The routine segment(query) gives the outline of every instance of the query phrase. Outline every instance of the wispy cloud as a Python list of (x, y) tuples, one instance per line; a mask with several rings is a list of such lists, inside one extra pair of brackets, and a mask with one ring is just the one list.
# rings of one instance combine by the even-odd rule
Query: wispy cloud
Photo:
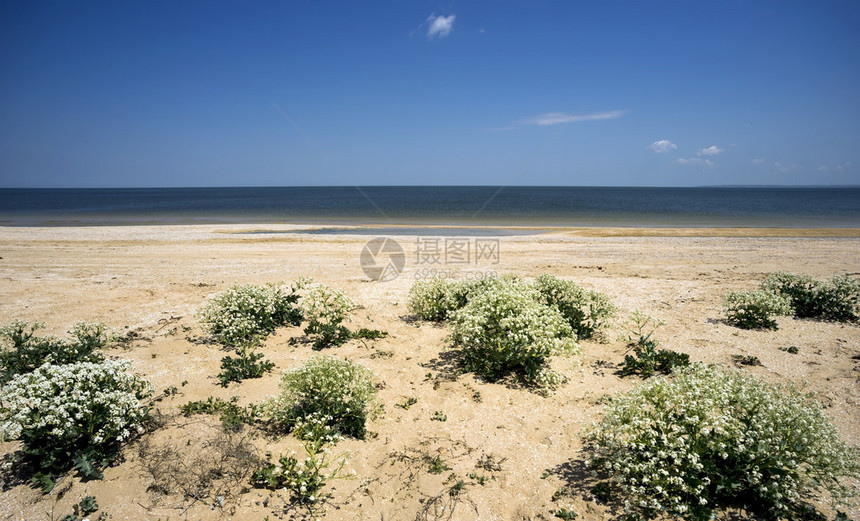
[(756, 158), (752, 160), (751, 163), (756, 165), (760, 165), (765, 163), (765, 159), (763, 158)]
[(719, 154), (724, 151), (724, 150), (715, 145), (706, 148), (700, 149), (697, 153), (698, 156), (714, 156)]
[(657, 141), (656, 141), (647, 147), (656, 153), (666, 153), (672, 150), (676, 150), (678, 148), (677, 145), (670, 141), (671, 140), (662, 139)]
[(799, 170), (804, 169), (804, 165), (802, 165), (795, 163), (789, 164), (785, 164), (778, 162), (774, 162), (773, 165), (779, 172), (784, 173), (791, 172)]
[(714, 166), (714, 163), (709, 159), (704, 159), (700, 157), (694, 157), (692, 158), (679, 158), (677, 161), (678, 164), (683, 165), (693, 165), (706, 166), (710, 168)]
[(452, 14), (448, 16), (436, 16), (434, 12), (427, 18), (426, 23), (429, 24), (427, 35), (427, 38), (431, 39), (435, 37), (441, 38), (449, 35), (453, 29), (453, 27), (456, 15)]
[(562, 112), (553, 112), (540, 115), (524, 120), (521, 124), (528, 125), (533, 125), (546, 126), (567, 123), (589, 121), (613, 119), (623, 116), (627, 111), (616, 110), (614, 111), (602, 112), (598, 113), (578, 115), (579, 114), (570, 114)]
[(823, 164), (816, 169), (820, 172), (832, 172), (843, 173), (845, 169), (851, 165), (851, 161), (840, 164), (832, 165)]

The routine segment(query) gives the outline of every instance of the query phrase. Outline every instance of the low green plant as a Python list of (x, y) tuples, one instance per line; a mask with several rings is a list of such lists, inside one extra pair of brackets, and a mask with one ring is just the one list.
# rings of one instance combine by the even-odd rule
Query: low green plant
[(689, 365), (689, 355), (669, 350), (657, 349), (659, 342), (652, 337), (657, 328), (663, 325), (663, 322), (637, 310), (630, 317), (624, 338), (634, 350), (633, 354), (627, 354), (619, 372), (623, 376), (638, 374), (645, 379), (657, 373), (669, 374), (677, 367)]
[(446, 415), (441, 411), (434, 411), (434, 413), (432, 417), (431, 416), (431, 420), (436, 421), (443, 422), (447, 421), (447, 415)]
[(778, 325), (772, 317), (782, 315), (790, 315), (792, 310), (789, 300), (773, 292), (762, 290), (748, 292), (729, 292), (724, 297), (724, 308), (728, 323), (743, 329), (778, 329)]
[(253, 404), (248, 407), (242, 407), (237, 404), (238, 397), (232, 397), (228, 402), (220, 398), (209, 397), (205, 400), (193, 401), (179, 406), (180, 412), (185, 416), (190, 416), (198, 414), (218, 414), (225, 428), (236, 430), (240, 429), (243, 425), (252, 423), (261, 416), (259, 407)]
[(617, 488), (628, 512), (643, 519), (651, 519), (664, 514), (695, 520), (710, 520), (715, 509), (733, 505), (742, 506), (767, 519), (791, 518), (805, 498), (822, 496), (841, 501), (854, 493), (841, 479), (860, 477), (860, 450), (846, 446), (818, 403), (792, 386), (769, 384), (741, 371), (732, 371), (695, 364), (676, 371), (673, 378), (656, 377), (617, 397), (608, 405), (604, 418), (583, 434), (589, 466), (612, 480), (602, 482)]
[(388, 336), (388, 332), (382, 330), (363, 328), (361, 328), (351, 334), (351, 338), (373, 340), (384, 338)]
[(285, 372), (281, 378), (279, 395), (269, 400), (264, 407), (273, 420), (288, 429), (293, 429), (297, 422), (313, 414), (317, 414), (329, 419), (331, 426), (343, 434), (362, 439), (366, 433), (366, 420), (372, 411), (376, 395), (375, 378), (372, 372), (362, 365), (332, 356), (323, 355), (314, 357), (298, 368)]
[(232, 382), (240, 382), (247, 379), (259, 378), (269, 372), (275, 367), (274, 363), (268, 360), (264, 360), (264, 355), (256, 351), (256, 347), (254, 343), (249, 342), (241, 345), (237, 349), (238, 357), (226, 356), (221, 359), (221, 371), (217, 376), (220, 382), (221, 386), (226, 387)]
[(736, 364), (740, 366), (762, 366), (760, 359), (758, 357), (751, 355), (732, 355), (732, 361)]
[(456, 480), (454, 484), (449, 488), (449, 495), (453, 497), (458, 496), (465, 488), (466, 483), (462, 480)]
[(538, 292), (540, 303), (557, 309), (575, 332), (578, 339), (587, 339), (593, 337), (608, 326), (610, 320), (617, 314), (617, 309), (607, 295), (594, 291), (588, 291), (572, 281), (561, 279), (551, 274), (545, 273), (535, 279), (533, 285)]
[(370, 356), (371, 359), (375, 359), (380, 358), (389, 359), (394, 356), (394, 351), (390, 350), (386, 350), (376, 349)]
[(494, 286), (484, 290), (470, 298), (466, 306), (454, 313), (449, 320), (453, 343), (463, 347), (465, 368), (493, 381), (513, 372), (529, 384), (545, 387), (557, 385), (563, 378), (548, 368), (549, 357), (563, 353), (579, 353), (580, 349), (569, 325), (557, 310), (537, 303), (535, 291), (516, 283), (499, 279)]
[(35, 332), (45, 327), (42, 323), (29, 324), (23, 321), (16, 321), (0, 328), (0, 336), (3, 340), (0, 350), (0, 384), (6, 383), (16, 375), (28, 373), (46, 363), (61, 365), (79, 362), (101, 362), (105, 356), (98, 351), (108, 343), (110, 337), (106, 325), (100, 324), (77, 323), (69, 332), (70, 338), (63, 339), (53, 336), (39, 337)]
[(92, 513), (96, 512), (99, 508), (95, 496), (84, 496), (79, 503), (73, 506), (73, 512), (76, 517), (85, 517)]
[(484, 475), (480, 475), (474, 472), (468, 474), (468, 478), (475, 480), (478, 484), (482, 486), (485, 485), (489, 478), (488, 477)]
[(441, 457), (441, 455), (438, 455), (434, 458), (428, 458), (428, 471), (432, 474), (440, 474), (451, 469), (445, 462)]
[[(99, 509), (95, 496), (85, 496), (81, 501), (73, 506), (73, 513), (64, 515), (59, 521), (89, 521), (89, 515), (95, 512)], [(95, 521), (103, 521), (107, 519), (107, 514), (103, 512)]]
[(264, 285), (246, 284), (233, 286), (213, 297), (211, 301), (199, 311), (199, 319), (202, 327), (222, 344), (236, 347), (251, 344), (256, 344), (271, 333), (278, 327), (289, 325), (298, 326), (302, 320), (302, 313), (297, 304), (299, 297), (298, 291), (308, 283), (301, 278), (288, 289), (280, 285), (271, 283)]
[(562, 507), (554, 511), (553, 515), (557, 518), (567, 521), (569, 521), (577, 518), (579, 516), (575, 512), (566, 508)]
[(410, 410), (411, 406), (417, 403), (417, 398), (413, 397), (409, 397), (404, 403), (396, 403), (395, 406), (401, 408), (405, 410)]
[(570, 490), (567, 486), (562, 486), (557, 489), (553, 494), (551, 500), (555, 502), (564, 497), (570, 495)]
[(86, 478), (101, 478), (101, 469), (112, 462), (121, 444), (141, 432), (149, 409), (141, 405), (141, 401), (152, 396), (152, 386), (139, 376), (129, 372), (130, 362), (109, 360), (98, 363), (85, 362), (63, 365), (44, 365), (28, 373), (17, 375), (4, 385), (0, 394), (0, 440), (19, 439), (22, 444), (19, 456), (38, 470), (33, 480), (47, 492), (52, 489), (57, 476), (75, 467)]
[(782, 296), (789, 301), (795, 316), (802, 318), (814, 318), (845, 322), (857, 322), (860, 318), (860, 278), (852, 277), (848, 275), (837, 275), (826, 281), (818, 280), (811, 277), (787, 272), (776, 272), (769, 275), (761, 284), (762, 289)]
[(274, 489), (287, 489), (292, 493), (294, 500), (298, 503), (313, 505), (320, 502), (325, 498), (321, 491), (328, 480), (344, 479), (343, 470), (349, 457), (347, 452), (333, 457), (329, 447), (342, 439), (339, 433), (332, 427), (333, 418), (317, 413), (312, 413), (294, 423), (293, 435), (300, 440), (305, 454), (304, 458), (301, 462), (295, 453), (280, 456), (277, 465), (270, 462), (252, 473), (251, 482), (253, 486)]
[(790, 354), (798, 354), (800, 349), (796, 346), (790, 346), (788, 347), (780, 347), (779, 350), (786, 352)]

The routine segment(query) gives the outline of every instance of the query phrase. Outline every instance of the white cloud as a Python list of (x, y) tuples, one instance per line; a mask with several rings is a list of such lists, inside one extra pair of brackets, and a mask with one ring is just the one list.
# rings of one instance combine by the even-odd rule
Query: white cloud
[(677, 161), (678, 164), (685, 165), (697, 165), (702, 166), (713, 167), (714, 163), (708, 159), (703, 159), (699, 157), (688, 158), (679, 158)]
[(831, 166), (825, 164), (818, 166), (817, 170), (821, 172), (826, 172), (831, 171), (839, 173), (843, 173), (846, 167), (850, 166), (851, 162), (844, 162), (844, 163)]
[(697, 154), (699, 156), (713, 156), (718, 154), (724, 151), (724, 150), (713, 144), (712, 146), (699, 150)]
[(752, 163), (758, 165), (766, 163), (764, 158), (756, 158), (751, 161)]
[(647, 147), (656, 153), (665, 153), (678, 148), (677, 145), (670, 141), (671, 140), (662, 139), (657, 141), (656, 141)]
[(456, 17), (453, 13), (449, 16), (435, 16), (435, 13), (430, 15), (426, 21), (429, 25), (427, 36), (429, 38), (439, 37), (440, 38), (448, 36), (453, 29), (453, 25)]
[(624, 115), (626, 111), (617, 110), (613, 111), (582, 115), (576, 115), (559, 112), (547, 113), (525, 120), (522, 124), (533, 125), (546, 126), (565, 123), (600, 120), (612, 119), (620, 117)]

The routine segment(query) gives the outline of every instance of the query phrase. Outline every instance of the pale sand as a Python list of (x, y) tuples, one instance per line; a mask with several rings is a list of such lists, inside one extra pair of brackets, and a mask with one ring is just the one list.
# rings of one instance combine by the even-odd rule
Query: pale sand
[[(0, 324), (16, 319), (47, 322), (49, 332), (61, 334), (77, 321), (103, 321), (119, 332), (136, 329), (142, 337), (125, 349), (110, 349), (109, 356), (128, 359), (160, 391), (175, 385), (180, 393), (157, 404), (167, 414), (189, 400), (238, 396), (243, 405), (276, 393), (279, 373), (317, 354), (306, 344), (289, 345), (289, 338), (302, 335), (299, 328), (281, 330), (266, 342), (264, 352), (278, 367), (272, 375), (223, 389), (215, 381), (223, 351), (216, 346), (191, 343), (183, 337), (200, 335), (194, 313), (207, 298), (235, 283), (289, 281), (304, 275), (342, 289), (364, 307), (355, 311), (353, 326), (386, 329), (392, 336), (374, 342), (354, 342), (326, 352), (359, 361), (371, 368), (385, 384), (379, 395), (386, 413), (368, 426), (374, 435), (366, 441), (346, 440), (336, 448), (351, 450), (356, 479), (335, 482), (325, 519), (407, 520), (420, 519), (550, 519), (559, 505), (572, 508), (585, 520), (609, 518), (606, 508), (588, 500), (575, 466), (582, 461), (577, 432), (602, 416), (598, 398), (635, 386), (639, 379), (617, 377), (612, 366), (622, 362), (626, 346), (613, 336), (609, 344), (586, 342), (582, 359), (557, 358), (552, 365), (570, 380), (548, 398), (523, 389), (479, 381), (471, 375), (450, 375), (445, 327), (407, 321), (406, 294), (421, 266), (415, 264), (415, 237), (396, 237), (407, 252), (407, 269), (395, 280), (383, 283), (367, 281), (357, 260), (368, 237), (233, 233), (260, 230), (280, 232), (298, 228), (284, 225), (191, 226), (56, 228), (0, 228)], [(590, 228), (519, 237), (500, 237), (500, 263), (471, 266), (470, 272), (489, 270), (531, 277), (548, 271), (609, 294), (625, 315), (638, 308), (667, 322), (655, 335), (666, 348), (689, 353), (693, 360), (730, 366), (733, 354), (756, 355), (764, 365), (745, 369), (769, 380), (803, 382), (818, 394), (849, 445), (860, 445), (860, 360), (860, 330), (858, 326), (780, 318), (778, 332), (743, 331), (721, 322), (721, 295), (731, 289), (753, 289), (769, 271), (788, 270), (820, 277), (860, 272), (860, 241), (857, 230), (641, 229), (600, 229)], [(57, 490), (67, 490), (60, 500), (14, 483), (0, 498), (0, 516), (6, 519), (44, 519), (53, 506), (58, 519), (85, 495), (93, 495), (112, 519), (276, 519), (284, 510), (283, 494), (256, 489), (227, 499), (223, 507), (211, 509), (212, 496), (193, 503), (178, 495), (160, 496), (146, 489), (152, 482), (143, 471), (135, 444), (125, 452), (126, 461), (106, 471), (104, 481), (63, 480)], [(182, 420), (150, 436), (182, 449), (191, 438), (190, 454), (215, 431), (206, 420)], [(256, 447), (278, 453), (296, 445), (288, 439), (258, 438)], [(421, 457), (440, 455), (453, 470), (432, 476)], [(459, 497), (449, 496), (451, 474), (467, 483)], [(501, 462), (499, 471), (475, 468), (484, 455)], [(573, 492), (553, 502), (553, 493), (564, 485)], [(472, 472), (489, 477), (484, 486), (467, 477)], [(409, 396), (419, 399), (409, 410), (398, 408)], [(430, 420), (436, 410), (448, 415), (445, 423)], [(801, 349), (796, 356), (778, 349), (793, 345)], [(17, 447), (9, 442), (0, 446), (4, 455)], [(303, 509), (283, 516), (303, 519)], [(392, 357), (378, 356), (377, 351), (393, 351)], [(426, 373), (444, 377), (428, 381)], [(482, 402), (471, 399), (479, 390)]]

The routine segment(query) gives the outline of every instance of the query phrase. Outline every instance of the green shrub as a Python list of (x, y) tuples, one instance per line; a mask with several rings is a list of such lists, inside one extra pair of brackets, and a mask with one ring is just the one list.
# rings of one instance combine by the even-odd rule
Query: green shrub
[(517, 276), (509, 275), (502, 276), (489, 276), (478, 279), (456, 280), (441, 278), (436, 278), (419, 280), (414, 283), (409, 294), (408, 309), (422, 320), (426, 320), (439, 322), (449, 319), (452, 313), (464, 307), (469, 299), (483, 292), (509, 283), (520, 284), (520, 280)]
[(670, 374), (675, 368), (689, 365), (689, 355), (663, 349), (657, 350), (659, 342), (651, 336), (664, 323), (639, 311), (635, 311), (631, 316), (625, 337), (629, 344), (634, 350), (634, 354), (627, 354), (621, 368), (620, 373), (623, 376), (638, 374), (644, 378), (648, 378), (656, 373)]
[(724, 296), (724, 307), (728, 323), (744, 329), (779, 329), (773, 317), (777, 315), (786, 315), (791, 314), (791, 307), (788, 300), (777, 294), (763, 290), (749, 292), (730, 292)]
[(564, 352), (578, 352), (579, 348), (569, 325), (557, 310), (538, 304), (535, 291), (513, 282), (500, 279), (492, 287), (484, 290), (471, 297), (465, 307), (453, 313), (449, 322), (454, 343), (462, 346), (465, 354), (465, 367), (491, 380), (498, 379), (513, 371), (529, 383), (544, 386), (551, 386), (560, 382), (561, 377), (548, 369), (547, 364), (550, 356)]
[(247, 423), (253, 423), (260, 415), (259, 407), (253, 404), (248, 407), (242, 407), (237, 404), (238, 397), (232, 397), (230, 401), (226, 401), (220, 398), (215, 398), (210, 396), (207, 400), (192, 401), (178, 407), (184, 416), (191, 416), (197, 414), (218, 414), (223, 426), (227, 429), (234, 430), (239, 430)]
[(313, 413), (295, 423), (293, 434), (301, 441), (306, 456), (300, 462), (294, 451), (286, 456), (280, 456), (277, 466), (270, 461), (252, 474), (251, 482), (254, 486), (272, 489), (287, 489), (292, 493), (294, 502), (313, 505), (323, 500), (325, 496), (319, 493), (328, 480), (346, 478), (342, 474), (349, 453), (333, 456), (327, 446), (336, 443), (342, 438), (331, 426), (332, 418), (317, 413)]
[(798, 275), (786, 272), (777, 272), (769, 275), (762, 283), (762, 289), (781, 295), (789, 300), (794, 312), (795, 316), (802, 318), (815, 318), (846, 322), (857, 322), (860, 318), (860, 279), (851, 277), (847, 275), (835, 276), (828, 281), (821, 281), (808, 276)]
[(711, 519), (714, 509), (732, 505), (742, 506), (767, 519), (791, 518), (805, 499), (824, 493), (836, 500), (843, 500), (850, 491), (839, 478), (860, 476), (859, 451), (845, 445), (817, 402), (791, 386), (767, 384), (748, 374), (695, 364), (675, 372), (674, 378), (655, 377), (612, 400), (602, 421), (584, 433), (585, 449), (589, 466), (609, 477), (624, 497), (626, 510), (648, 520), (666, 514), (697, 520)]
[(321, 415), (329, 418), (330, 426), (344, 434), (363, 439), (366, 432), (366, 421), (371, 412), (376, 393), (375, 378), (372, 372), (362, 365), (332, 356), (317, 356), (295, 369), (284, 373), (280, 382), (281, 394), (269, 401), (266, 406), (267, 411), (275, 421), (288, 429), (292, 429), (298, 421), (313, 414)]
[(104, 359), (104, 355), (96, 351), (107, 344), (109, 337), (106, 326), (99, 324), (77, 323), (69, 333), (74, 338), (62, 339), (53, 336), (41, 337), (34, 335), (37, 330), (44, 327), (44, 324), (36, 323), (31, 326), (22, 321), (16, 321), (0, 329), (0, 336), (5, 340), (4, 345), (0, 346), (0, 383), (9, 382), (15, 375), (29, 373), (46, 363), (61, 365), (84, 361), (99, 362)]
[(301, 280), (293, 284), (289, 291), (278, 285), (270, 283), (263, 286), (253, 284), (235, 285), (218, 294), (205, 306), (199, 312), (200, 321), (203, 328), (223, 344), (230, 346), (238, 346), (251, 343), (255, 344), (281, 326), (290, 325), (296, 326), (301, 323), (302, 313), (296, 305), (299, 298), (298, 291), (305, 283)]
[(240, 382), (246, 379), (260, 378), (265, 374), (269, 372), (275, 367), (274, 363), (268, 360), (264, 360), (264, 355), (255, 351), (255, 346), (252, 344), (245, 344), (237, 348), (238, 357), (226, 356), (221, 359), (221, 371), (217, 376), (222, 387), (227, 387), (230, 382)]
[(75, 466), (86, 477), (101, 477), (100, 468), (112, 462), (120, 443), (142, 432), (142, 425), (148, 414), (148, 409), (140, 406), (140, 401), (152, 395), (152, 387), (139, 376), (128, 372), (130, 363), (122, 361), (105, 361), (100, 363), (82, 362), (65, 365), (44, 365), (31, 372), (16, 376), (2, 388), (0, 403), (3, 419), (0, 429), (0, 439), (21, 439), (23, 457), (40, 469), (36, 478), (45, 489), (50, 490), (55, 476)]
[(352, 337), (352, 332), (342, 323), (350, 320), (348, 313), (356, 307), (355, 303), (341, 291), (324, 285), (315, 285), (302, 300), (301, 308), (308, 323), (304, 330), (307, 335), (318, 335), (313, 344), (314, 349), (321, 349), (325, 347), (341, 345)]
[(860, 278), (854, 278), (847, 275), (837, 275), (823, 285), (820, 293), (821, 319), (848, 322), (860, 322)]
[(466, 303), (469, 286), (468, 282), (437, 278), (417, 280), (411, 288), (409, 294), (408, 309), (421, 319), (440, 322), (446, 320), (451, 313), (463, 307)]
[(352, 331), (342, 323), (350, 321), (349, 312), (358, 306), (351, 299), (340, 290), (323, 285), (315, 285), (302, 300), (300, 306), (307, 321), (307, 325), (303, 331), (308, 335), (315, 335), (313, 348), (317, 350), (333, 346), (339, 346), (351, 339), (360, 339), (375, 340), (389, 336), (386, 331), (364, 328)]
[(543, 304), (557, 309), (575, 332), (579, 339), (592, 338), (597, 333), (608, 325), (608, 321), (615, 316), (617, 309), (606, 295), (595, 291), (587, 291), (573, 281), (560, 279), (551, 274), (542, 274), (535, 279), (534, 286), (539, 294), (539, 301)]

